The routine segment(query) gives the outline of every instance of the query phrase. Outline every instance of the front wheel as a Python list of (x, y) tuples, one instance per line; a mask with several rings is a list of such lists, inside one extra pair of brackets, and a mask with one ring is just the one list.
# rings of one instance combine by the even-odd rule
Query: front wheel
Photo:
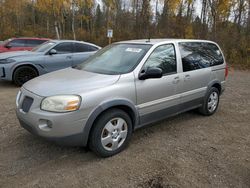
[(21, 86), (26, 82), (38, 76), (38, 74), (36, 70), (32, 67), (28, 66), (22, 66), (20, 67), (19, 67), (14, 71), (13, 76), (13, 81), (17, 86)]
[(118, 153), (125, 149), (126, 145), (127, 146), (132, 134), (132, 123), (131, 119), (127, 113), (119, 109), (112, 109), (103, 113), (97, 120), (93, 125), (93, 129), (90, 136), (90, 149), (96, 153), (98, 155), (102, 157), (109, 157)]
[(216, 111), (218, 107), (219, 103), (220, 96), (219, 93), (218, 89), (214, 87), (212, 87), (208, 92), (206, 96), (202, 106), (199, 108), (199, 112), (204, 115), (208, 116), (214, 114)]

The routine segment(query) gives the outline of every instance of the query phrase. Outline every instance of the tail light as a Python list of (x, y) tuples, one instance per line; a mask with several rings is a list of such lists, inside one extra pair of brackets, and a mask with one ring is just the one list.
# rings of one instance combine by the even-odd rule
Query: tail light
[(225, 80), (228, 76), (228, 70), (229, 72), (228, 68), (228, 65), (226, 63), (225, 72)]

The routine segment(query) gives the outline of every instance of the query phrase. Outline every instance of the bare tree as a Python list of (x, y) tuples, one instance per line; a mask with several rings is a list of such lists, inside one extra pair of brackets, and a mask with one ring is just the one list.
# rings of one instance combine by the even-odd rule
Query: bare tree
[(71, 8), (72, 10), (72, 24), (71, 25), (72, 29), (73, 39), (76, 40), (75, 27), (75, 16), (76, 4), (75, 0), (72, 0)]

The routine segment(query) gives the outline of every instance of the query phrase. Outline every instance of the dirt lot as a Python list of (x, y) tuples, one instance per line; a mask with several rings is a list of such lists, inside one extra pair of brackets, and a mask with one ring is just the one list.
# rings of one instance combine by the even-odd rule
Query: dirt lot
[(103, 159), (96, 157), (93, 153), (81, 148), (73, 148), (61, 147), (33, 136), (25, 130), (20, 127), (15, 115), (15, 98), (18, 88), (7, 82), (0, 82), (0, 187), (119, 187), (234, 187), (250, 187), (250, 72), (236, 72), (231, 72), (227, 89), (223, 96), (217, 113), (211, 117), (203, 117), (192, 111), (161, 122), (135, 132), (130, 145), (125, 151), (114, 157)]

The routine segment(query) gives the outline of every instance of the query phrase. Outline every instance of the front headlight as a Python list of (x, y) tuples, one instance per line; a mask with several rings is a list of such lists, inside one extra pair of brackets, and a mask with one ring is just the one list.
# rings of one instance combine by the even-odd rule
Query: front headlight
[(55, 112), (69, 112), (74, 111), (79, 109), (81, 102), (81, 97), (76, 95), (57, 95), (59, 96), (54, 96), (48, 97), (44, 99), (43, 100), (41, 104), (41, 109), (46, 111)]
[(0, 64), (6, 64), (15, 62), (15, 60), (13, 59), (1, 59), (0, 62)]

